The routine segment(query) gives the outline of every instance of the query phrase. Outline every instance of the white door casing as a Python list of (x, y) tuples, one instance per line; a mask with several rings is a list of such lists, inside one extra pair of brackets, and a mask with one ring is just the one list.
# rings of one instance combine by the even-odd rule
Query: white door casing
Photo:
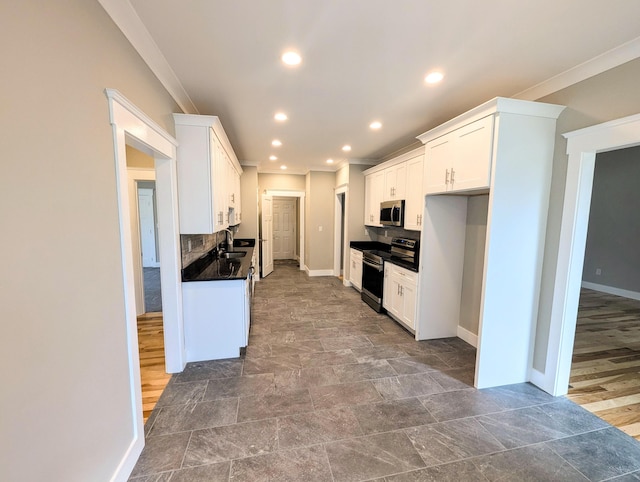
[(334, 276), (339, 276), (343, 273), (343, 285), (350, 286), (350, 268), (348, 273), (343, 269), (347, 263), (347, 253), (350, 253), (349, 240), (346, 231), (346, 227), (349, 226), (348, 213), (348, 205), (349, 193), (347, 185), (342, 185), (335, 189), (334, 210)]
[(126, 144), (130, 145), (154, 157), (155, 161), (158, 212), (160, 260), (163, 268), (161, 272), (163, 313), (164, 323), (165, 362), (167, 371), (171, 373), (182, 371), (185, 365), (184, 332), (182, 313), (182, 298), (180, 282), (181, 257), (178, 222), (176, 162), (176, 140), (115, 89), (106, 89), (114, 144), (114, 159), (116, 166), (116, 179), (125, 310), (125, 319), (131, 402), (132, 438), (111, 480), (120, 481), (127, 480), (144, 446), (144, 435), (135, 297), (134, 268), (130, 206), (131, 200), (127, 189), (128, 175), (126, 163)]
[(298, 200), (297, 206), (298, 222), (298, 226), (299, 226), (297, 235), (298, 237), (296, 241), (299, 241), (299, 270), (305, 270), (304, 259), (305, 261), (305, 201), (306, 193), (302, 191), (270, 190), (266, 190), (263, 195), (262, 200), (265, 196), (276, 197), (297, 198)]
[(555, 276), (551, 309), (549, 335), (544, 372), (532, 369), (531, 381), (553, 395), (558, 396), (566, 394), (568, 389), (581, 283), (596, 155), (598, 153), (640, 145), (640, 114), (638, 114), (563, 134), (567, 141), (568, 164), (557, 261), (555, 268)]
[(261, 259), (262, 263), (261, 272), (261, 276), (264, 277), (268, 276), (273, 270), (273, 197), (269, 195), (263, 195), (262, 200), (262, 216), (261, 245)]
[(296, 203), (295, 199), (291, 198), (274, 198), (273, 201), (273, 259), (295, 259), (295, 225)]

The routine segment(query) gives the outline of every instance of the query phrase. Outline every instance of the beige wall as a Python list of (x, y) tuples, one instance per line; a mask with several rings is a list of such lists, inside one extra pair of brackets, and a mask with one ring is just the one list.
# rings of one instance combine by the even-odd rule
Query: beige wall
[(534, 358), (534, 368), (544, 373), (549, 333), (549, 325), (559, 238), (567, 166), (566, 141), (560, 134), (623, 117), (640, 113), (640, 90), (637, 83), (640, 78), (640, 58), (569, 87), (539, 100), (545, 102), (560, 104), (568, 106), (558, 119), (547, 231), (540, 304)]
[(260, 191), (260, 195), (264, 194), (264, 190), (282, 190), (305, 191), (305, 175), (279, 174), (262, 174), (258, 174), (258, 183)]
[(241, 194), (242, 216), (242, 221), (235, 235), (236, 238), (243, 238), (258, 239), (258, 178), (257, 167), (251, 166), (242, 166), (243, 170), (241, 177)]
[(179, 109), (96, 1), (73, 0), (47, 2), (2, 2), (0, 6), (3, 73), (0, 77), (0, 90), (4, 93), (0, 118), (2, 137), (2, 174), (0, 178), (0, 217), (2, 224), (0, 295), (2, 390), (0, 398), (0, 480), (63, 480), (67, 481), (110, 480), (133, 438), (133, 426), (128, 384), (126, 336), (113, 144), (105, 87), (117, 89), (172, 134), (171, 113)]
[(150, 156), (133, 147), (126, 145), (126, 164), (128, 168), (136, 168), (151, 169), (155, 169), (155, 163), (154, 158)]
[(308, 242), (308, 248), (305, 252), (308, 267), (310, 271), (321, 270), (333, 270), (333, 253), (334, 235), (335, 173), (313, 171), (308, 174), (308, 189), (306, 199), (309, 210), (306, 220), (308, 234), (305, 238)]

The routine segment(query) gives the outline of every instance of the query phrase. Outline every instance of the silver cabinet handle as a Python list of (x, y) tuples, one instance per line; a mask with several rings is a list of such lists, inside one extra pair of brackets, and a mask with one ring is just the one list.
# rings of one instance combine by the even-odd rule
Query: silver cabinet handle
[(452, 167), (451, 172), (451, 184), (455, 183), (454, 182), (455, 171)]
[(446, 169), (445, 180), (445, 184), (449, 184), (449, 177), (450, 173), (449, 169)]

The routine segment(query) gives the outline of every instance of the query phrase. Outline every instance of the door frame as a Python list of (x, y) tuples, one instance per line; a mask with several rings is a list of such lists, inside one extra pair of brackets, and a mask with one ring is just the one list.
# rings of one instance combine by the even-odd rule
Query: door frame
[(115, 89), (105, 89), (109, 110), (109, 118), (113, 134), (120, 239), (121, 261), (125, 308), (125, 317), (132, 430), (132, 439), (114, 475), (114, 480), (127, 480), (144, 446), (144, 433), (135, 298), (134, 267), (128, 185), (128, 171), (126, 163), (126, 144), (130, 145), (154, 158), (155, 163), (159, 232), (158, 236), (161, 271), (162, 295), (166, 370), (170, 373), (182, 371), (185, 365), (185, 359), (181, 285), (180, 281), (181, 257), (178, 221), (176, 153), (177, 141)]
[(300, 271), (305, 269), (305, 202), (306, 193), (303, 191), (294, 191), (272, 190), (266, 190), (265, 194), (274, 197), (293, 197), (299, 199), (298, 213), (299, 227), (298, 233), (300, 249), (299, 258), (300, 256), (299, 267)]
[(640, 145), (640, 114), (638, 114), (563, 134), (567, 141), (568, 163), (557, 262), (555, 268), (555, 273), (546, 361), (544, 372), (532, 370), (531, 381), (553, 395), (557, 396), (566, 394), (568, 390), (582, 276), (596, 155), (595, 154)]
[[(295, 216), (292, 218), (293, 222), (297, 222), (297, 211), (298, 209), (296, 200), (290, 197), (282, 198), (276, 197), (272, 197), (273, 202), (280, 200), (280, 201), (288, 203), (293, 206)], [(294, 243), (292, 257), (288, 258), (275, 258), (274, 254), (274, 260), (279, 259), (294, 259), (298, 256), (296, 252), (296, 248), (295, 243), (296, 245), (298, 235), (296, 228), (294, 224)], [(274, 212), (272, 207), (272, 214)], [(273, 235), (274, 239), (275, 239), (275, 234)], [(276, 232), (274, 228), (274, 233)]]
[[(348, 185), (343, 185), (335, 188), (334, 213), (334, 276), (338, 277), (342, 267), (344, 272), (343, 281), (343, 285), (350, 286), (349, 277), (344, 266), (348, 265), (347, 258), (347, 253), (349, 253), (349, 237), (347, 232), (348, 226)], [(341, 267), (340, 263), (341, 259), (340, 250), (342, 250), (343, 260), (345, 261)], [(342, 243), (341, 234), (344, 226), (344, 243)], [(344, 199), (342, 203), (340, 201), (340, 196), (344, 193)], [(344, 207), (344, 219), (342, 215), (343, 209)]]

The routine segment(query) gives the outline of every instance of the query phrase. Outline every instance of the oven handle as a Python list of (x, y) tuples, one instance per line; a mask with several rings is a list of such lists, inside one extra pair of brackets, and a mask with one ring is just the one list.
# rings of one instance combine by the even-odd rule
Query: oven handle
[(375, 264), (363, 259), (363, 264), (365, 264), (375, 269), (379, 272), (382, 272), (383, 270), (383, 265), (381, 264)]

